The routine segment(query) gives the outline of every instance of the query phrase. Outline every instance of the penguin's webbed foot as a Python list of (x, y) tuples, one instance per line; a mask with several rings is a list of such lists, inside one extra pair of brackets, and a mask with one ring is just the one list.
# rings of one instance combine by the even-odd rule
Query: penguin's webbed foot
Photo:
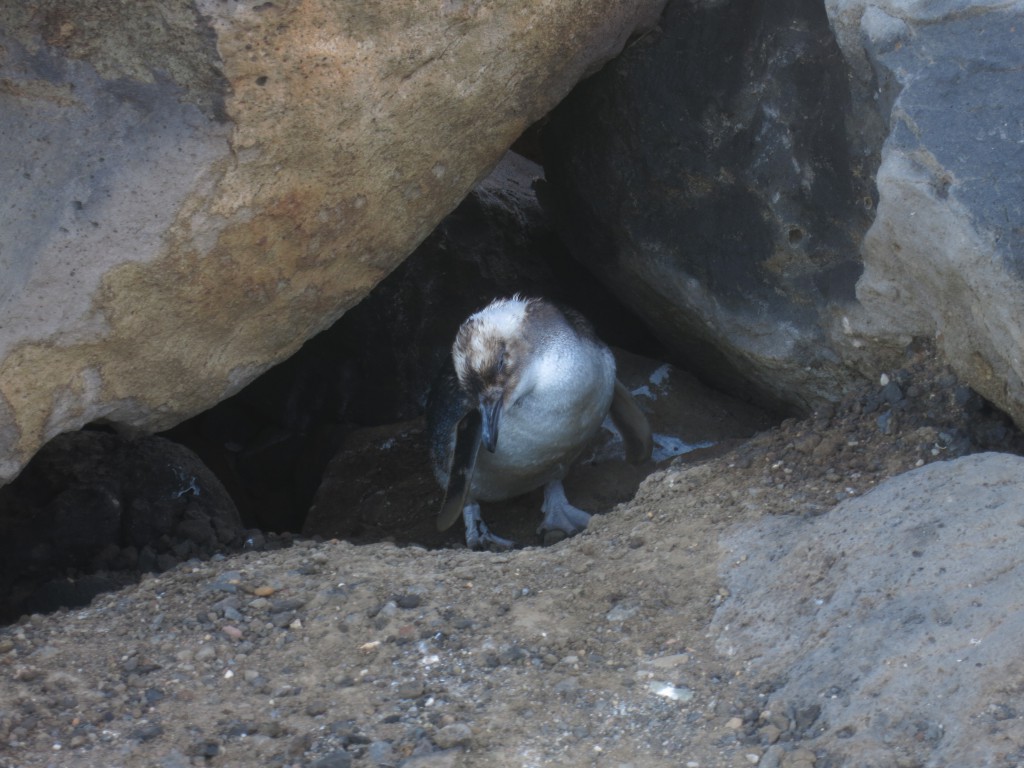
[(466, 542), (469, 549), (476, 551), (486, 550), (495, 551), (506, 551), (511, 549), (516, 545), (513, 541), (498, 536), (491, 532), (482, 519), (479, 505), (475, 503), (465, 505), (463, 515), (466, 531)]
[(542, 511), (545, 516), (541, 525), (538, 529), (538, 533), (544, 536), (545, 544), (555, 543), (563, 538), (576, 535), (587, 527), (591, 518), (590, 514), (574, 506), (567, 500), (561, 480), (554, 480), (545, 485)]

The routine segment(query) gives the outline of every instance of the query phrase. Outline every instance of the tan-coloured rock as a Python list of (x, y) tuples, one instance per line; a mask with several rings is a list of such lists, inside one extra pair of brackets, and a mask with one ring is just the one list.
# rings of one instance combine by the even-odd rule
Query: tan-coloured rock
[(0, 6), (0, 389), (0, 481), (12, 478), (46, 439), (100, 418), (149, 430), (165, 428), (236, 391), (344, 313), (413, 249), (495, 163), (523, 129), (550, 109), (579, 79), (619, 51), (633, 31), (653, 23), (665, 0), (562, 0), (526, 4), (518, 0), (352, 3), (323, 0), (240, 3), (209, 0), (115, 3), (110, 0), (47, 1)]

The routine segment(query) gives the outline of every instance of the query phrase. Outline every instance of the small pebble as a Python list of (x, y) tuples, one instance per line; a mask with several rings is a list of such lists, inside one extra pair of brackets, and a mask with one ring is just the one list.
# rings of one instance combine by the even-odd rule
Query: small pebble
[(383, 766), (387, 767), (396, 765), (398, 761), (390, 742), (384, 741), (374, 741), (367, 747), (366, 760), (371, 766)]
[(424, 694), (425, 688), (423, 681), (419, 680), (402, 682), (397, 689), (397, 694), (400, 699), (413, 699), (418, 698)]
[(633, 617), (639, 610), (639, 604), (621, 603), (616, 605), (606, 614), (606, 620), (610, 622), (620, 622), (625, 621)]
[(308, 703), (305, 710), (307, 715), (311, 717), (316, 717), (325, 714), (328, 710), (328, 706), (326, 702), (322, 701), (313, 701)]
[(160, 724), (152, 723), (140, 727), (132, 731), (130, 735), (132, 739), (142, 742), (149, 741), (163, 734), (164, 730)]
[(21, 667), (15, 670), (13, 677), (17, 682), (31, 682), (40, 678), (43, 674), (40, 669), (33, 667)]
[(165, 694), (161, 689), (155, 688), (150, 688), (145, 691), (144, 696), (147, 703), (151, 705), (158, 703), (165, 698)]
[(694, 691), (685, 686), (677, 686), (663, 682), (651, 681), (648, 685), (648, 690), (652, 693), (675, 701), (688, 702), (692, 700), (694, 696)]
[(408, 610), (418, 608), (421, 603), (421, 597), (416, 594), (404, 594), (396, 598), (395, 602), (399, 608)]
[(464, 723), (455, 723), (446, 726), (437, 731), (432, 738), (434, 742), (440, 749), (448, 749), (460, 746), (467, 746), (472, 737), (472, 731), (470, 727)]
[(244, 616), (236, 609), (230, 606), (223, 609), (223, 614), (226, 619), (236, 622), (240, 622), (244, 620)]
[(344, 750), (337, 750), (318, 759), (311, 764), (311, 768), (349, 768), (352, 764), (353, 759), (351, 754)]
[(300, 598), (283, 598), (271, 601), (270, 610), (270, 614), (277, 614), (285, 612), (293, 612), (304, 606), (306, 601)]

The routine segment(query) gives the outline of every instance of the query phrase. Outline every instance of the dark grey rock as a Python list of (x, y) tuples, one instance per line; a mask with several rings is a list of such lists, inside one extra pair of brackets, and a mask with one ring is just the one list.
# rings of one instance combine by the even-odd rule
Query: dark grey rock
[(164, 730), (163, 726), (157, 723), (150, 723), (132, 730), (130, 734), (131, 738), (143, 742), (150, 741), (163, 734)]
[(353, 759), (351, 754), (344, 750), (336, 750), (308, 764), (313, 768), (349, 768), (352, 764)]
[(598, 74), (581, 84), (554, 112), (544, 130), (546, 183), (540, 196), (577, 259), (591, 269), (650, 325), (674, 355), (728, 391), (806, 408), (840, 392), (850, 380), (830, 331), (837, 313), (854, 302), (856, 282), (861, 273), (857, 245), (869, 225), (875, 194), (871, 179), (882, 134), (877, 134), (874, 154), (866, 147), (861, 124), (853, 131), (852, 111), (846, 66), (821, 3), (814, 0), (733, 0), (717, 4), (669, 3), (657, 30), (639, 40)]
[[(59, 606), (60, 593), (67, 592), (67, 606), (84, 604), (75, 593), (91, 597), (104, 589), (103, 581), (120, 587), (140, 571), (165, 571), (177, 565), (184, 555), (210, 556), (223, 546), (214, 532), (214, 525), (238, 538), (242, 530), (236, 507), (220, 482), (191, 450), (159, 437), (132, 438), (105, 432), (88, 430), (58, 436), (41, 449), (16, 480), (0, 489), (0, 621), (22, 611), (51, 610)], [(178, 536), (190, 541), (186, 552), (168, 551)], [(76, 574), (74, 589), (59, 588), (65, 573)], [(89, 574), (90, 568), (130, 572), (126, 574)]]
[(325, 701), (319, 700), (315, 700), (306, 704), (305, 713), (311, 717), (317, 717), (323, 715), (328, 711), (329, 707)]
[(305, 605), (306, 600), (303, 598), (280, 598), (272, 600), (269, 609), (270, 614), (277, 614), (287, 612), (293, 612)]
[(414, 609), (420, 606), (422, 599), (420, 595), (412, 593), (400, 595), (395, 600), (398, 607), (404, 609)]

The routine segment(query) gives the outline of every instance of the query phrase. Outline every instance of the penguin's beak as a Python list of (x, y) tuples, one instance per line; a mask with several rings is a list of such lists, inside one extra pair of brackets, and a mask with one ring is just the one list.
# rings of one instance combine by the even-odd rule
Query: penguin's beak
[(500, 419), (502, 411), (503, 399), (500, 392), (495, 396), (481, 395), (479, 407), (482, 418), (482, 443), (490, 453), (495, 453), (497, 445)]

